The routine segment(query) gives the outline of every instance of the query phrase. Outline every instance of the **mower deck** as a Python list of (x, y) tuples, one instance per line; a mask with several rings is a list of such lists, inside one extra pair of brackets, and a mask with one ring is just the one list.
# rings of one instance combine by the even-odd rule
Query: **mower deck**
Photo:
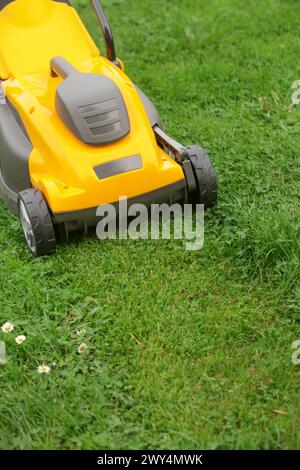
[[(29, 2), (22, 0), (0, 2), (0, 193), (10, 209), (20, 213), (26, 239), (34, 255), (47, 254), (52, 249), (55, 225), (64, 225), (66, 232), (85, 229), (97, 222), (96, 210), (100, 205), (117, 204), (120, 199), (126, 197), (129, 205), (138, 202), (148, 206), (154, 203), (197, 202), (209, 207), (216, 202), (216, 178), (212, 167), (205, 153), (197, 147), (183, 147), (163, 132), (160, 118), (155, 107), (143, 92), (125, 75), (122, 64), (116, 57), (112, 35), (106, 18), (98, 0), (91, 0), (104, 35), (107, 57), (103, 57), (73, 8), (67, 1), (35, 0)], [(43, 229), (43, 220), (48, 221)], [(35, 236), (40, 245), (34, 242)]]

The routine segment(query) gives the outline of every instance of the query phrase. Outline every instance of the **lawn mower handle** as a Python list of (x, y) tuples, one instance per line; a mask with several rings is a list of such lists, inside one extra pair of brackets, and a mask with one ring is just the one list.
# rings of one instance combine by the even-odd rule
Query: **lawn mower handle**
[(120, 66), (119, 60), (117, 60), (114, 42), (111, 28), (99, 0), (91, 0), (92, 5), (95, 12), (103, 33), (105, 43), (106, 53), (107, 59), (114, 63), (115, 65)]
[(71, 74), (78, 73), (78, 72), (68, 61), (63, 58), (58, 56), (58, 57), (53, 58), (50, 63), (51, 71), (53, 76), (58, 76), (62, 78), (64, 80), (70, 76)]

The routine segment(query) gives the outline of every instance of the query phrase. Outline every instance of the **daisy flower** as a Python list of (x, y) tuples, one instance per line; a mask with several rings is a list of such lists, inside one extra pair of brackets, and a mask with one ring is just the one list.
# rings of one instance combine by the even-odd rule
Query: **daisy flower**
[(26, 340), (27, 339), (26, 336), (22, 335), (20, 335), (15, 338), (15, 342), (19, 345), (23, 344)]
[(84, 352), (87, 348), (87, 345), (84, 343), (82, 343), (78, 348), (78, 353), (80, 354)]
[(41, 374), (49, 374), (51, 370), (50, 367), (49, 367), (45, 365), (40, 365), (38, 368), (38, 373)]
[(3, 323), (2, 330), (5, 333), (11, 333), (13, 331), (14, 327), (15, 326), (11, 323), (8, 322), (4, 324)]
[(84, 337), (86, 334), (86, 330), (80, 330), (78, 331), (77, 332), (77, 336), (80, 337)]

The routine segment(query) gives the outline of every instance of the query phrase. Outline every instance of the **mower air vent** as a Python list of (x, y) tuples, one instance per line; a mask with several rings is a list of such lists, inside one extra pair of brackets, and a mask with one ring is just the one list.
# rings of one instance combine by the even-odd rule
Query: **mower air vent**
[(93, 136), (105, 136), (106, 134), (110, 134), (114, 132), (121, 132), (121, 119), (117, 103), (115, 98), (110, 100), (106, 100), (100, 103), (95, 104), (82, 107), (80, 109), (86, 124), (89, 128)]

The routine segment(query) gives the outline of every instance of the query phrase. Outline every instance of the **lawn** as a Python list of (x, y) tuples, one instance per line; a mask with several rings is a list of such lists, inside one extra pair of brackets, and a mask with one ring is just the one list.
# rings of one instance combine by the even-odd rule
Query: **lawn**
[[(220, 199), (217, 207), (207, 212), (205, 249), (198, 252), (186, 252), (183, 241), (98, 241), (96, 237), (75, 239), (69, 246), (60, 246), (53, 257), (33, 259), (25, 246), (19, 222), (0, 205), (0, 324), (9, 321), (16, 325), (13, 333), (0, 336), (7, 343), (7, 364), (0, 366), (1, 393), (0, 408), (0, 449), (176, 449), (250, 449), (300, 449), (299, 367), (292, 363), (292, 343), (300, 337), (300, 132), (300, 107), (291, 107), (292, 83), (300, 77), (300, 2), (293, 0), (151, 0), (104, 0), (103, 4), (112, 24), (119, 56), (124, 61), (127, 73), (154, 101), (161, 113), (167, 132), (185, 144), (198, 143), (208, 150), (218, 175)], [(81, 12), (86, 23), (101, 45), (101, 38), (86, 0), (73, 1)], [(43, 362), (51, 367), (50, 375), (37, 375), (37, 368)], [(17, 334), (26, 334), (28, 342), (18, 347), (13, 340)], [(80, 356), (76, 349), (84, 341), (89, 348)], [(77, 330), (87, 330), (83, 340), (76, 335)]]

